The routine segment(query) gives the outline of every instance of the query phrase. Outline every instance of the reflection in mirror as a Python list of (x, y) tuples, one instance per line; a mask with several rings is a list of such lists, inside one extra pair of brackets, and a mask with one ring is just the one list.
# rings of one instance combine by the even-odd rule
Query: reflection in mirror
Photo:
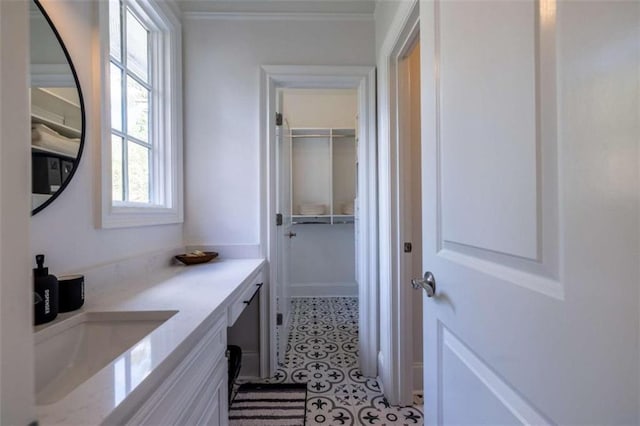
[(81, 92), (73, 65), (58, 33), (40, 3), (34, 0), (30, 5), (30, 32), (31, 42), (30, 49), (31, 71), (31, 138), (32, 166), (32, 214), (35, 214), (52, 202), (65, 188), (74, 174), (82, 152), (84, 127), (84, 106)]

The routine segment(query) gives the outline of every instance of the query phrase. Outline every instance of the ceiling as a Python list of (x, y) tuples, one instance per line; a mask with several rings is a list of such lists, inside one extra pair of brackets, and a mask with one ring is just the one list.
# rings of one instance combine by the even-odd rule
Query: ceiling
[(376, 2), (375, 0), (177, 0), (183, 12), (194, 13), (200, 12), (207, 13), (220, 13), (275, 14), (279, 13), (296, 14), (345, 14), (349, 15), (360, 14), (373, 14)]

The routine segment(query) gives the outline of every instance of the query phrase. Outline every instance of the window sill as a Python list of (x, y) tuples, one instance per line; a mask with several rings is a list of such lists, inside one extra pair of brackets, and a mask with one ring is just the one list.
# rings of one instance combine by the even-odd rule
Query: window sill
[(101, 228), (119, 228), (175, 224), (183, 223), (183, 213), (177, 209), (173, 209), (157, 207), (112, 206), (109, 211), (103, 213), (101, 220)]

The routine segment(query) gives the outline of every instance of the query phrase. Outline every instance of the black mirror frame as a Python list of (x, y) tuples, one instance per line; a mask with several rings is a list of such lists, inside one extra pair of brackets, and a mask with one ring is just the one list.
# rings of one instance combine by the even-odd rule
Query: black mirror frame
[(63, 40), (54, 24), (39, 0), (32, 0), (38, 8), (46, 20), (54, 34), (60, 46), (69, 65), (78, 92), (81, 114), (81, 129), (80, 144), (78, 150), (78, 154), (74, 161), (74, 166), (66, 180), (62, 184), (60, 188), (45, 202), (31, 211), (31, 216), (33, 216), (41, 211), (52, 203), (64, 191), (75, 175), (84, 150), (84, 145), (86, 137), (86, 116), (84, 99), (81, 87), (74, 64)]

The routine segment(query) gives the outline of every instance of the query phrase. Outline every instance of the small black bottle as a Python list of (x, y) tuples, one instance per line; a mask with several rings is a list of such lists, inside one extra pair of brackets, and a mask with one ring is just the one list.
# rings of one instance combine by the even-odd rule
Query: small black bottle
[(34, 277), (34, 324), (37, 325), (49, 322), (55, 319), (58, 313), (58, 281), (56, 277), (48, 274), (48, 268), (44, 267), (44, 255), (40, 254), (36, 256), (37, 268), (33, 269)]

